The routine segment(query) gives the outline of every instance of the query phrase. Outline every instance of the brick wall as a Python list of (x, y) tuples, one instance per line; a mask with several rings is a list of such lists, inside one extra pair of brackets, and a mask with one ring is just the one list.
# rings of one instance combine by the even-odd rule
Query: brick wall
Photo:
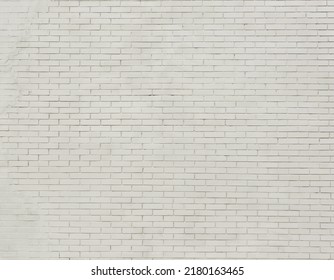
[[(2, 38), (15, 38), (15, 52), (7, 58), (6, 70), (2, 71), (2, 93), (7, 98), (0, 101), (3, 108), (0, 120), (1, 149), (1, 199), (0, 258), (11, 258), (282, 258), (329, 259), (334, 257), (334, 202), (333, 197), (334, 157), (334, 0), (223, 1), (207, 0), (141, 0), (61, 1), (36, 2), (28, 25), (24, 25), (24, 36), (15, 35), (20, 28), (5, 20)], [(2, 5), (12, 6), (14, 2), (1, 0)]]

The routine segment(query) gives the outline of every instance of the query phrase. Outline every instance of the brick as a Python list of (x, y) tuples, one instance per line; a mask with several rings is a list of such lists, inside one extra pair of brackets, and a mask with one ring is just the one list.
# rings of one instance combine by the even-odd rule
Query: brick
[[(0, 151), (1, 180), (0, 207), (7, 226), (1, 226), (0, 258), (52, 258), (56, 259), (127, 258), (226, 258), (333, 259), (332, 180), (333, 86), (331, 81), (333, 70), (333, 1), (261, 1), (212, 1), (161, 1), (49, 0), (45, 2), (22, 0), (20, 7), (16, 1), (5, 1), (0, 5), (2, 22), (0, 59), (7, 62), (1, 65), (0, 139), (4, 149)], [(17, 233), (22, 226), (26, 229), (25, 236)], [(14, 252), (15, 244), (25, 244)]]

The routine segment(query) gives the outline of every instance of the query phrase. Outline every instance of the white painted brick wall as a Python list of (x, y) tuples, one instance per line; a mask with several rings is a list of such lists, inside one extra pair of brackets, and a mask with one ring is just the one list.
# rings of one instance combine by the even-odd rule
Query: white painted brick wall
[[(334, 137), (334, 0), (274, 0), (234, 0), (226, 1), (204, 0), (115, 0), (87, 1), (51, 0), (34, 4), (35, 10), (12, 9), (13, 16), (30, 15), (27, 25), (16, 25), (9, 20), (1, 21), (1, 42), (15, 38), (14, 43), (1, 48), (2, 57), (8, 56), (7, 62), (1, 61), (1, 113), (0, 124), (1, 146), (1, 199), (0, 258), (13, 258), (277, 258), (334, 259)], [(1, 0), (2, 13), (16, 2)], [(22, 6), (28, 0), (15, 3), (18, 8)]]

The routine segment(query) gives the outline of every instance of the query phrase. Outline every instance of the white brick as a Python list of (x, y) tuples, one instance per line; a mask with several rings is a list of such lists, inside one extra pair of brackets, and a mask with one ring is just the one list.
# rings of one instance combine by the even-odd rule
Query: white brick
[[(0, 228), (1, 235), (6, 237), (0, 244), (0, 258), (225, 258), (296, 258), (333, 259), (332, 186), (333, 115), (332, 77), (333, 69), (333, 1), (261, 1), (212, 1), (161, 1), (46, 0), (42, 5), (29, 8), (29, 0), (22, 0), (23, 5), (17, 6), (17, 1), (2, 1), (0, 17), (5, 28), (0, 30), (1, 44), (0, 59), (8, 63), (0, 65), (0, 90), (3, 94), (0, 104), (1, 169), (0, 208), (7, 225)], [(25, 236), (16, 233), (21, 226), (27, 229)]]

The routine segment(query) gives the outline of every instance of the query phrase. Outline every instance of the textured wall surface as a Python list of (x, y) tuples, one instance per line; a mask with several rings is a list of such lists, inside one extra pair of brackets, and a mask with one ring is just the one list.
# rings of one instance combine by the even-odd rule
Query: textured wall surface
[(32, 1), (1, 1), (2, 14), (12, 13), (0, 22), (1, 47), (0, 184), (0, 258), (289, 258), (334, 259), (334, 1), (269, 0), (261, 1), (170, 0)]

